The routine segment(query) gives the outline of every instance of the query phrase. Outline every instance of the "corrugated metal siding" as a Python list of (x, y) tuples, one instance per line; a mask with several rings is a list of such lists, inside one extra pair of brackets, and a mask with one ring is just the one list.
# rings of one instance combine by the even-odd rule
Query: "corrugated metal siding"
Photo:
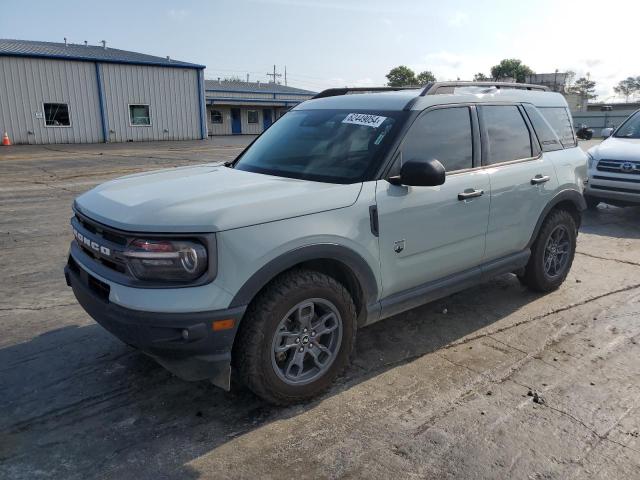
[[(111, 142), (200, 139), (200, 110), (198, 86), (198, 70), (188, 69), (110, 64), (102, 64), (105, 95), (105, 105)], [(129, 104), (146, 104), (150, 105), (151, 126), (130, 126)]]
[[(207, 106), (207, 114), (208, 130), (210, 135), (228, 135), (232, 134), (231, 125), (231, 112), (229, 107)], [(223, 119), (223, 124), (213, 124), (211, 121), (211, 110), (217, 110), (221, 112)]]
[[(243, 134), (260, 134), (263, 130), (263, 113), (261, 108), (241, 108), (241, 126)], [(248, 110), (254, 110), (258, 112), (258, 123), (248, 123)]]
[[(86, 143), (101, 142), (102, 138), (95, 68), (94, 63), (15, 57), (0, 57), (0, 133), (7, 131), (13, 143), (20, 144)], [(43, 106), (44, 102), (68, 103), (71, 127), (46, 127)], [(37, 118), (35, 114), (41, 114), (43, 118)]]

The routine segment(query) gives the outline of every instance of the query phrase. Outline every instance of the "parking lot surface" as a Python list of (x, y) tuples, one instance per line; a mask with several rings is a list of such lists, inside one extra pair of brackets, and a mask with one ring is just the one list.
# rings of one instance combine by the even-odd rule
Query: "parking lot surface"
[(61, 273), (71, 237), (69, 223), (73, 198), (101, 181), (137, 171), (232, 159), (250, 139), (244, 137), (198, 142), (0, 148), (0, 381), (0, 478), (22, 479), (59, 478), (215, 479), (238, 478), (387, 478), (640, 479), (640, 208), (622, 209), (604, 206), (585, 214), (572, 271), (561, 289), (546, 296), (529, 292), (510, 275), (381, 322), (358, 332), (357, 347), (350, 367), (329, 392), (309, 404), (286, 408), (270, 407), (238, 385), (228, 394), (205, 382), (191, 383), (178, 380), (150, 359), (123, 344), (94, 323), (77, 304)]

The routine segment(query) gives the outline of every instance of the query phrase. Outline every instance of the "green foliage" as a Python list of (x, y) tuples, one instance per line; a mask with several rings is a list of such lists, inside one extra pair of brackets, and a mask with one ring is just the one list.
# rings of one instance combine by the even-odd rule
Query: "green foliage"
[(628, 102), (630, 97), (640, 92), (640, 76), (635, 77), (627, 77), (626, 79), (622, 80), (614, 87), (614, 91), (619, 95), (625, 96), (625, 101)]
[(403, 65), (401, 65), (390, 70), (386, 77), (388, 81), (387, 85), (393, 87), (411, 86), (416, 85), (417, 79), (416, 81), (415, 72), (409, 68)]
[(596, 99), (595, 90), (596, 82), (591, 80), (586, 77), (580, 77), (574, 84), (567, 88), (567, 92), (578, 95), (584, 100)]
[(518, 59), (503, 59), (499, 64), (492, 67), (491, 70), (491, 74), (494, 80), (498, 80), (512, 78), (517, 81), (515, 82), (524, 83), (526, 75), (534, 74), (534, 72), (531, 68), (522, 63), (522, 61)]
[(436, 78), (434, 74), (430, 71), (424, 71), (417, 75), (416, 79), (416, 83), (419, 85), (424, 85), (431, 82), (435, 82)]
[(479, 81), (477, 82), (484, 81), (489, 81), (492, 79), (482, 73), (476, 73), (473, 78), (473, 81)]

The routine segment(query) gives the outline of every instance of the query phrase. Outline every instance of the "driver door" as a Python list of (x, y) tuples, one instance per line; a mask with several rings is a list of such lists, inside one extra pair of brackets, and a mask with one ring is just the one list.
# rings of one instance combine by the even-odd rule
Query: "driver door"
[(376, 191), (379, 225), (379, 241), (383, 298), (478, 266), (483, 261), (490, 206), (490, 183), (487, 171), (475, 167), (480, 165), (479, 139), (477, 118), (473, 107), (458, 106), (431, 109), (425, 112), (414, 122), (402, 143), (399, 159), (438, 159), (447, 171), (445, 184), (433, 187), (395, 186), (384, 180), (377, 180)]

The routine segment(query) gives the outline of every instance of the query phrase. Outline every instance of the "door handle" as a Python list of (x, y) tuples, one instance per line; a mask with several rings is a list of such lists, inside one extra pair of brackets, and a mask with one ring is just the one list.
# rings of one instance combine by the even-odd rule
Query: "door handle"
[(550, 176), (543, 176), (539, 174), (530, 180), (532, 185), (537, 185), (542, 184), (550, 180)]
[(484, 190), (467, 189), (463, 192), (458, 194), (458, 200), (462, 201), (481, 196), (484, 194)]

